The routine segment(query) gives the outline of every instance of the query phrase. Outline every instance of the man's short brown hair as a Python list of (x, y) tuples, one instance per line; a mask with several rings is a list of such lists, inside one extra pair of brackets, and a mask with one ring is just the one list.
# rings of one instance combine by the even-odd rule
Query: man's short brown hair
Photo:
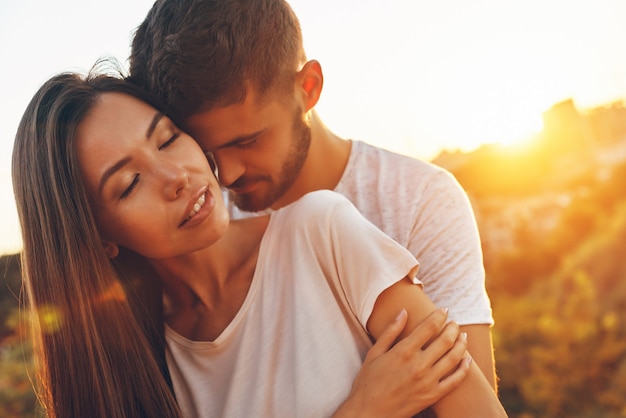
[(245, 100), (248, 88), (254, 88), (261, 98), (272, 88), (284, 89), (292, 85), (299, 66), (306, 60), (303, 48), (301, 30), (298, 20), (291, 8), (284, 0), (157, 0), (142, 23), (138, 28), (132, 43), (129, 80), (150, 91), (166, 103), (176, 118), (182, 118), (220, 106), (241, 103)]

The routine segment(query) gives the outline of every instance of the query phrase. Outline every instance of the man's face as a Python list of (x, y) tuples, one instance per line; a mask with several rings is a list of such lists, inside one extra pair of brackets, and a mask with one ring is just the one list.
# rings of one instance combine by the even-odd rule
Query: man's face
[(217, 164), (219, 178), (222, 184), (229, 189), (231, 199), (241, 209), (248, 211), (260, 211), (271, 206), (276, 207), (282, 206), (280, 200), (295, 182), (307, 157), (311, 139), (311, 130), (304, 120), (304, 113), (300, 105), (294, 100), (272, 96), (259, 102), (251, 91), (243, 103), (217, 108), (191, 116), (184, 121), (185, 128), (199, 143), (203, 150), (213, 153)]

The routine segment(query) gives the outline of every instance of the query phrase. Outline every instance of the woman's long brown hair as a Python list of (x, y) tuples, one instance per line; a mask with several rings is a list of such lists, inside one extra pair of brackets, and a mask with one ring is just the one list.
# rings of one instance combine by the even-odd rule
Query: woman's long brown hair
[(37, 392), (48, 416), (86, 418), (181, 417), (172, 392), (165, 362), (160, 284), (155, 276), (129, 252), (124, 252), (113, 264), (105, 254), (80, 174), (75, 145), (78, 126), (103, 93), (117, 91), (139, 98), (158, 108), (159, 104), (141, 90), (117, 77), (102, 75), (84, 77), (68, 73), (53, 77), (40, 88), (27, 107), (19, 126), (14, 145), (12, 164), (12, 176), (23, 240), (22, 266), (28, 308), (32, 318), (35, 352), (38, 367)]

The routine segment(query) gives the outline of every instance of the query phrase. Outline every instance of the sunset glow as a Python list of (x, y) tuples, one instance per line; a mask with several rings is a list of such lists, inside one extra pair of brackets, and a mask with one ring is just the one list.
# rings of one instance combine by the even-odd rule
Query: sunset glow
[[(320, 61), (325, 75), (323, 94), (316, 108), (329, 128), (342, 137), (362, 140), (397, 152), (431, 160), (443, 150), (471, 151), (483, 144), (514, 144), (533, 136), (542, 129), (542, 113), (558, 102), (571, 98), (581, 111), (626, 97), (626, 54), (622, 53), (626, 35), (626, 2), (619, 0), (534, 0), (504, 2), (497, 0), (418, 2), (407, 0), (384, 2), (318, 0), (291, 0), (291, 5), (301, 21), (307, 57)], [(94, 14), (90, 4), (76, 0), (62, 0), (52, 3), (39, 0), (25, 0), (21, 2), (5, 2), (0, 5), (0, 37), (5, 55), (12, 57), (14, 64), (2, 66), (3, 97), (12, 99), (0, 101), (3, 122), (0, 126), (0, 197), (3, 202), (13, 202), (10, 181), (10, 159), (14, 134), (21, 115), (31, 97), (44, 80), (61, 71), (86, 71), (101, 56), (112, 55), (125, 62), (134, 28), (142, 21), (154, 0), (138, 0), (128, 4), (119, 0), (111, 0)], [(0, 251), (13, 251), (20, 246), (15, 207), (9, 203), (0, 207)]]

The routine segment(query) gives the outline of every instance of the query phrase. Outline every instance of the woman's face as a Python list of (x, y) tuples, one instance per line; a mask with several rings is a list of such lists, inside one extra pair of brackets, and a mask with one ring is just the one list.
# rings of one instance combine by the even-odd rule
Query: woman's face
[(104, 93), (78, 128), (77, 148), (80, 166), (92, 203), (95, 217), (103, 239), (128, 248), (149, 258), (157, 259), (173, 257), (203, 248), (215, 242), (225, 233), (229, 220), (217, 181), (203, 152), (194, 140), (175, 126), (172, 121), (147, 104), (131, 96), (120, 93)]

